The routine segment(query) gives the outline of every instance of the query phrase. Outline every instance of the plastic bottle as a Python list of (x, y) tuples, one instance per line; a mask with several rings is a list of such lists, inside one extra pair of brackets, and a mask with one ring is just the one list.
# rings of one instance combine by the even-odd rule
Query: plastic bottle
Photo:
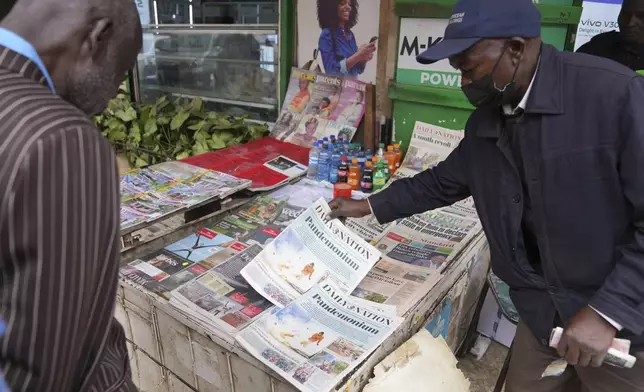
[(395, 170), (395, 159), (394, 146), (390, 145), (387, 147), (387, 151), (384, 156), (388, 164), (390, 174), (393, 174)]
[(400, 168), (401, 164), (402, 156), (402, 152), (400, 149), (400, 144), (394, 144), (394, 150), (395, 160), (394, 173)]
[(322, 140), (322, 145), (319, 147), (323, 148), (327, 148), (329, 144), (329, 140), (328, 137), (324, 137)]
[(385, 149), (385, 147), (384, 143), (379, 143), (379, 147), (377, 151), (376, 155), (381, 161), (384, 157)]
[(364, 169), (367, 159), (364, 151), (360, 151), (359, 153), (358, 151), (357, 157), (359, 165), (360, 165), (361, 171), (364, 170)]
[(387, 176), (385, 170), (385, 166), (383, 161), (379, 161), (377, 157), (373, 157), (373, 162), (377, 165), (373, 177), (373, 187), (372, 189), (374, 192), (384, 188), (387, 181)]
[(350, 167), (349, 168), (348, 184), (352, 187), (353, 190), (359, 190), (360, 188), (360, 167), (356, 158), (354, 158)]
[(368, 148), (365, 151), (366, 158), (367, 162), (371, 162), (374, 155), (372, 149)]
[(317, 177), (317, 181), (328, 181), (329, 177), (330, 149), (329, 151), (328, 145), (323, 145), (320, 151), (319, 156), (319, 163)]
[(338, 170), (341, 163), (342, 153), (341, 155), (340, 147), (336, 145), (333, 149), (331, 153), (331, 160), (329, 172), (329, 182), (335, 184), (338, 180), (338, 174), (339, 176)]
[(371, 161), (367, 161), (363, 170), (360, 186), (362, 191), (365, 193), (371, 193), (373, 190), (373, 174), (372, 163)]
[(316, 180), (318, 172), (319, 164), (319, 146), (318, 142), (314, 142), (309, 154), (309, 162), (307, 176), (308, 179)]
[(348, 183), (349, 165), (346, 154), (345, 156), (342, 156), (340, 164), (338, 167), (337, 176), (337, 182), (342, 183)]

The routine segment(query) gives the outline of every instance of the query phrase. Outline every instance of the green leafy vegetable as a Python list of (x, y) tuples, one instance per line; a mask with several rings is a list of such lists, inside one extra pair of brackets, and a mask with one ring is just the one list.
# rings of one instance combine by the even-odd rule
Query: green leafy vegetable
[(131, 166), (137, 168), (167, 161), (181, 159), (257, 139), (267, 135), (268, 129), (265, 124), (246, 122), (244, 117), (235, 117), (224, 113), (210, 112), (206, 110), (201, 98), (190, 100), (178, 98), (170, 101), (165, 95), (152, 104), (133, 104), (124, 91), (111, 101), (103, 114), (94, 117), (94, 121), (104, 135), (114, 146), (117, 152), (126, 155)]

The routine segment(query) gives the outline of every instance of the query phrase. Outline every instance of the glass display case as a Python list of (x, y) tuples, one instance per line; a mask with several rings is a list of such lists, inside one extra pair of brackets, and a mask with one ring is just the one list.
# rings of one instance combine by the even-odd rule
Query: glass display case
[[(277, 118), (279, 89), (278, 25), (202, 25), (153, 25), (144, 27), (143, 47), (135, 74), (135, 95), (139, 101), (150, 102), (163, 95), (190, 97), (201, 97), (210, 110), (225, 112), (238, 116), (245, 115), (252, 119), (273, 122)], [(172, 3), (190, 3), (185, 1)]]

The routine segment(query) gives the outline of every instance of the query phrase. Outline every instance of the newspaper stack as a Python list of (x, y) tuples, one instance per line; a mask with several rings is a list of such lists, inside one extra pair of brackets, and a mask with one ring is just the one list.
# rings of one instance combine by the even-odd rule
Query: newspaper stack
[(282, 309), (275, 307), (237, 335), (237, 341), (248, 351), (299, 389), (308, 392), (328, 392), (362, 362), (397, 329), (402, 321), (399, 317), (377, 309), (355, 300), (331, 280), (326, 280), (315, 285), (303, 295)]
[(263, 312), (272, 307), (271, 303), (255, 291), (240, 274), (241, 270), (255, 257), (261, 252), (262, 248), (257, 245), (253, 245), (195, 279), (175, 290), (171, 293), (170, 304), (211, 333), (222, 331), (218, 336), (229, 337), (230, 342), (235, 333), (242, 329), (260, 316)]
[(223, 199), (249, 186), (251, 181), (239, 179), (223, 173), (203, 169), (187, 164), (179, 162), (168, 162), (137, 170), (132, 171), (121, 176), (120, 182), (121, 194), (121, 230), (127, 229), (142, 223), (153, 221), (183, 209), (191, 207), (215, 198)]

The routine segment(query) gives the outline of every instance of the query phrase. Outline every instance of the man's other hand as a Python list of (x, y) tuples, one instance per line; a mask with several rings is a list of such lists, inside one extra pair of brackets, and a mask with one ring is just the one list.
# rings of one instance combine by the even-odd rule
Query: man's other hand
[(329, 207), (332, 209), (330, 216), (332, 219), (344, 217), (360, 218), (371, 214), (371, 210), (367, 200), (354, 200), (346, 198), (336, 198), (329, 203)]
[(601, 366), (617, 332), (615, 328), (594, 310), (587, 306), (574, 315), (565, 329), (557, 350), (560, 356), (565, 357), (570, 365), (586, 367), (590, 365), (597, 367)]

